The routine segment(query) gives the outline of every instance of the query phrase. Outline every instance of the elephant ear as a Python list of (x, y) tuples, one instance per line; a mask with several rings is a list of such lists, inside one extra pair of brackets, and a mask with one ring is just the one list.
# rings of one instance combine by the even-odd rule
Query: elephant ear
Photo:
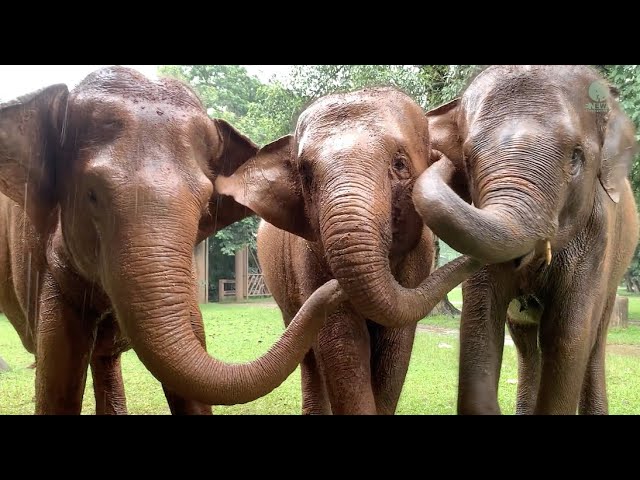
[(291, 135), (287, 135), (261, 148), (253, 158), (228, 177), (220, 176), (216, 179), (215, 188), (220, 194), (231, 196), (237, 202), (249, 208), (266, 221), (279, 228), (309, 240), (314, 240), (314, 236), (307, 217), (305, 210), (301, 184), (293, 164), (292, 147), (293, 143)]
[(222, 175), (229, 176), (234, 172), (242, 165), (256, 154), (258, 150), (258, 146), (247, 137), (242, 134), (229, 123), (222, 119), (215, 119), (214, 122), (218, 130), (222, 143), (222, 150), (220, 155), (214, 168), (214, 172)]
[[(230, 175), (257, 153), (258, 147), (247, 137), (242, 134), (227, 122), (221, 119), (213, 119), (212, 123), (216, 131), (219, 142), (215, 151), (210, 157), (209, 167), (213, 175), (212, 181), (219, 175)], [(231, 224), (254, 214), (251, 210), (236, 202), (230, 197), (225, 197), (214, 190), (209, 203), (209, 215), (202, 217), (199, 227), (198, 242)]]
[(638, 144), (635, 137), (635, 128), (629, 117), (616, 105), (611, 111), (605, 129), (604, 141), (602, 149), (602, 160), (599, 175), (599, 179), (603, 187), (613, 202), (618, 203), (624, 186), (625, 180), (629, 174), (634, 156), (638, 151)]
[(56, 185), (56, 157), (63, 139), (68, 93), (67, 85), (57, 84), (31, 93), (0, 105), (0, 191), (14, 201), (24, 209), (37, 229), (41, 231), (47, 228), (48, 221), (57, 204)]
[(456, 168), (456, 172), (451, 178), (449, 185), (454, 191), (468, 203), (472, 203), (466, 178), (464, 160), (462, 149), (462, 140), (460, 134), (457, 119), (461, 100), (457, 98), (451, 101), (433, 109), (426, 113), (429, 127), (429, 134), (431, 146), (431, 157), (428, 165), (430, 165), (438, 161), (443, 155), (449, 159)]

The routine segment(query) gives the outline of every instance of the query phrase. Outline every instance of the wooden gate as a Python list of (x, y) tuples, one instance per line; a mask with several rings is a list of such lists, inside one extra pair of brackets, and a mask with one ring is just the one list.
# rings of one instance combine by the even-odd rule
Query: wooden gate
[(264, 281), (263, 276), (260, 272), (260, 274), (248, 274), (248, 286), (247, 290), (248, 294), (248, 297), (265, 296), (269, 296), (271, 295)]

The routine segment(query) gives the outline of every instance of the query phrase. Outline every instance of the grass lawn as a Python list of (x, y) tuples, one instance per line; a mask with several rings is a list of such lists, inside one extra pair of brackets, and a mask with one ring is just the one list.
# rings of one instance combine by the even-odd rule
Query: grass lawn
[[(431, 317), (422, 321), (416, 340), (409, 370), (398, 408), (397, 414), (455, 414), (458, 353), (457, 320), (443, 317)], [(279, 311), (274, 306), (254, 304), (209, 304), (202, 306), (207, 334), (208, 349), (221, 359), (239, 362), (253, 359), (265, 352), (284, 330)], [(610, 409), (611, 414), (640, 414), (640, 326), (633, 325), (624, 330), (617, 329), (610, 333), (610, 343), (616, 344), (608, 353), (607, 368)], [(11, 371), (0, 374), (0, 414), (32, 414), (34, 410), (34, 371), (27, 368), (34, 358), (24, 350), (15, 332), (5, 317), (0, 315), (0, 356), (12, 367)], [(123, 368), (129, 412), (133, 414), (170, 414), (160, 384), (148, 373), (132, 350), (123, 355)], [(300, 377), (298, 369), (278, 388), (268, 395), (248, 404), (225, 407), (215, 405), (214, 414), (300, 414)], [(501, 407), (504, 413), (513, 414), (515, 407), (517, 367), (514, 347), (506, 344), (499, 393)], [(93, 414), (95, 410), (90, 372), (83, 407), (83, 414)]]

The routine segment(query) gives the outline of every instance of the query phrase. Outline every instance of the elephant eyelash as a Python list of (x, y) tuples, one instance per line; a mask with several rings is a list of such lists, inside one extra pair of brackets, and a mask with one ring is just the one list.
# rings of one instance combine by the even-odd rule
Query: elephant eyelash
[(571, 159), (571, 171), (572, 175), (576, 175), (580, 170), (585, 161), (584, 152), (580, 146), (574, 148)]
[(581, 147), (577, 146), (573, 151), (572, 156), (572, 162), (576, 162), (580, 161), (581, 163), (584, 162), (584, 153)]
[(584, 163), (585, 159), (584, 152), (581, 147), (576, 147), (573, 151), (571, 161), (573, 165), (580, 165)]

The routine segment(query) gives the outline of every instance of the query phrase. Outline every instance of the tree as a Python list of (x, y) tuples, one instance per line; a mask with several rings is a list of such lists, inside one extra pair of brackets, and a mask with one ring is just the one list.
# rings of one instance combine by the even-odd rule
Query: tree
[(262, 146), (292, 132), (297, 121), (297, 117), (302, 108), (304, 99), (286, 87), (280, 82), (274, 82), (269, 84), (263, 84), (257, 89), (256, 101), (250, 104), (246, 115), (240, 119), (237, 127), (259, 145)]
[(216, 118), (223, 118), (234, 124), (248, 113), (250, 105), (257, 100), (257, 93), (262, 83), (255, 77), (249, 75), (244, 67), (237, 65), (189, 65), (177, 66), (161, 66), (158, 71), (161, 75), (174, 77), (187, 82), (196, 90), (207, 109), (209, 115)]

